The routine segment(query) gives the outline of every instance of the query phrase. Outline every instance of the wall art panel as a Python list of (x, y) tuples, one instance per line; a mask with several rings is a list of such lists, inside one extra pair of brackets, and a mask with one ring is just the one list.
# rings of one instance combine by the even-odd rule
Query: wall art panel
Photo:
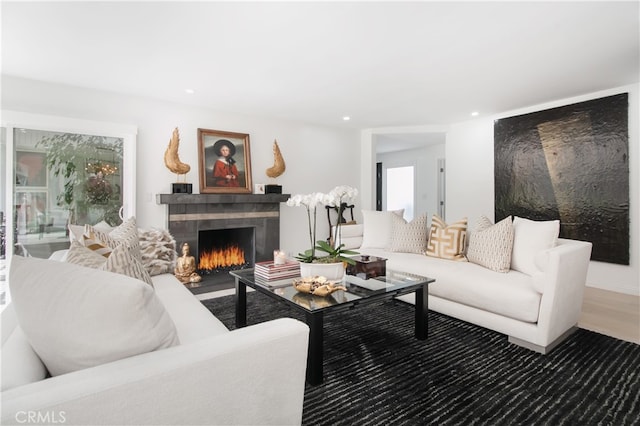
[(511, 215), (537, 220), (559, 219), (561, 223), (560, 237), (593, 242), (592, 260), (629, 265), (629, 179), (628, 144), (628, 93), (616, 95), (523, 115), (496, 120), (494, 124), (495, 210), (495, 222)]

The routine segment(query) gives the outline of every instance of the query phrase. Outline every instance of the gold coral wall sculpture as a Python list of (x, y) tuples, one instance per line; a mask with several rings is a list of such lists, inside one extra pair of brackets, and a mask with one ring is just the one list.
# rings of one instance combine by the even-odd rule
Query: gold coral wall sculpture
[(283, 158), (278, 145), (277, 140), (274, 140), (273, 148), (274, 162), (273, 166), (266, 169), (266, 175), (271, 178), (275, 178), (283, 174), (286, 169), (284, 158)]
[(177, 180), (180, 181), (181, 174), (184, 178), (184, 181), (186, 181), (186, 175), (190, 170), (190, 165), (185, 163), (181, 162), (178, 154), (179, 145), (180, 141), (178, 128), (176, 127), (173, 131), (173, 133), (166, 150), (164, 156), (165, 165), (169, 170), (178, 175)]

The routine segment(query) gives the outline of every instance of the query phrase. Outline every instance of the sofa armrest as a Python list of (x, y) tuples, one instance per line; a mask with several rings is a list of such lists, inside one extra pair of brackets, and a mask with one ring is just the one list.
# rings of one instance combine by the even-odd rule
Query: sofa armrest
[(132, 357), (21, 386), (2, 393), (2, 424), (24, 424), (28, 416), (49, 420), (44, 423), (86, 424), (300, 424), (302, 417), (309, 329), (304, 323), (290, 318), (283, 318), (240, 329), (194, 342)]
[(581, 313), (584, 291), (591, 253), (592, 243), (580, 241), (560, 239), (557, 246), (546, 251), (546, 257), (543, 261), (544, 265), (544, 272), (533, 277), (536, 289), (542, 293), (538, 323), (539, 329), (547, 335), (540, 337), (547, 342), (553, 341), (578, 323)]

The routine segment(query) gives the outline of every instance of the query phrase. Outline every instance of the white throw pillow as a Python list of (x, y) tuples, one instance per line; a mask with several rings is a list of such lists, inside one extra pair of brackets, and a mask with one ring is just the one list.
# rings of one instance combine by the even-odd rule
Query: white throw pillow
[(497, 272), (507, 273), (510, 269), (514, 235), (511, 215), (494, 225), (486, 216), (481, 216), (478, 221), (474, 232), (469, 235), (469, 245), (467, 251), (467, 258), (470, 262), (475, 263)]
[(392, 229), (391, 246), (390, 250), (394, 252), (400, 252), (424, 254), (427, 246), (428, 232), (427, 221), (428, 223), (427, 214), (425, 213), (415, 218), (412, 222), (408, 223), (401, 217), (396, 215), (392, 215)]
[(79, 370), (144, 353), (173, 346), (179, 343), (174, 323), (151, 287), (135, 279), (122, 275), (51, 260), (13, 256), (9, 279), (13, 305), (20, 326), (35, 351), (53, 376)]
[(83, 242), (83, 237), (85, 226), (83, 225), (76, 225), (70, 224), (69, 226), (68, 224), (69, 236), (69, 242), (71, 243), (74, 241)]
[(559, 220), (545, 221), (535, 221), (519, 217), (515, 217), (513, 221), (514, 235), (514, 239), (511, 263), (511, 269), (522, 272), (529, 275), (534, 275), (538, 270), (535, 264), (535, 260), (536, 256), (540, 251), (551, 248), (556, 246), (559, 234), (560, 225)]
[(363, 220), (363, 224), (364, 228), (361, 249), (370, 248), (377, 248), (386, 249), (390, 247), (391, 239), (392, 216), (394, 213), (387, 211), (380, 211), (362, 210)]
[(404, 208), (402, 209), (392, 210), (390, 211), (401, 218), (403, 218), (404, 212), (405, 209)]

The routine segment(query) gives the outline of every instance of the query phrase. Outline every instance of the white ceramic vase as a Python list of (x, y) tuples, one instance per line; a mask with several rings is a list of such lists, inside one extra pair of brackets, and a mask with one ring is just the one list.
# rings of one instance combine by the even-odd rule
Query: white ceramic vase
[(316, 276), (323, 276), (332, 281), (340, 281), (344, 278), (345, 269), (344, 265), (341, 261), (336, 263), (300, 263), (300, 269), (301, 277)]

